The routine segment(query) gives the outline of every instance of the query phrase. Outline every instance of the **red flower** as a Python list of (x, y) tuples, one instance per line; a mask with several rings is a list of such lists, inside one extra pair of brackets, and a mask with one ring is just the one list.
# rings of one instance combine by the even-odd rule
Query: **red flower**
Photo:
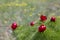
[(46, 21), (47, 19), (48, 18), (44, 15), (41, 15), (40, 18), (41, 21)]
[(35, 23), (33, 21), (29, 24), (32, 26), (34, 26)]
[(15, 30), (17, 27), (17, 23), (15, 21), (14, 24), (13, 22), (11, 26), (12, 30)]
[(46, 26), (44, 25), (40, 25), (38, 29), (39, 32), (44, 32), (46, 30)]
[(51, 21), (54, 22), (56, 21), (56, 18), (55, 17), (51, 17)]

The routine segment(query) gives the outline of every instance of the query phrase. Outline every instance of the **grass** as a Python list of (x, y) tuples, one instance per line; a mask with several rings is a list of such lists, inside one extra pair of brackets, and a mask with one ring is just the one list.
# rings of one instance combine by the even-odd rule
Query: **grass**
[[(32, 27), (30, 26), (24, 26), (26, 25), (22, 26), (19, 26), (14, 32), (15, 37), (16, 35), (16, 40), (60, 40), (60, 26), (59, 28), (60, 24), (59, 25), (60, 21), (60, 18), (57, 18), (56, 24), (55, 22), (51, 22), (49, 21), (46, 23), (44, 24), (48, 27), (47, 28), (45, 32), (38, 32), (38, 26), (36, 25)], [(41, 24), (40, 23), (40, 25), (41, 25)]]
[[(29, 22), (33, 21), (31, 20), (36, 21), (36, 18), (37, 20), (41, 13), (42, 14), (43, 14), (47, 16), (48, 17), (50, 17), (56, 14), (57, 17), (57, 15), (60, 16), (60, 7), (59, 3), (60, 5), (59, 0), (0, 0), (0, 4), (1, 2), (0, 7), (0, 26), (3, 27), (9, 27), (11, 23), (13, 23), (15, 20), (17, 22), (19, 26), (14, 32), (14, 36), (16, 36), (16, 40), (59, 40), (60, 38), (59, 39), (60, 35), (59, 37), (60, 33), (60, 29), (59, 25), (60, 27), (59, 21), (60, 23), (60, 18), (57, 18), (57, 22), (55, 23), (49, 22), (49, 20), (46, 20), (48, 21), (44, 24), (47, 26), (47, 30), (45, 32), (41, 33), (38, 32), (38, 27), (40, 24), (39, 23), (33, 27), (30, 27), (29, 24), (28, 26)], [(21, 25), (22, 25), (22, 26), (21, 27)]]

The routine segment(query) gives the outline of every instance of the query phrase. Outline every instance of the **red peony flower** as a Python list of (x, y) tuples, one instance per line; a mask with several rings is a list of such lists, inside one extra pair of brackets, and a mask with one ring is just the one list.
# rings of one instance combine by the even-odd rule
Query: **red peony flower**
[(46, 30), (46, 26), (44, 25), (40, 25), (38, 29), (39, 32), (44, 32)]
[(15, 30), (17, 27), (17, 23), (15, 21), (14, 24), (13, 22), (11, 26), (12, 30)]
[(41, 15), (40, 18), (41, 21), (46, 21), (47, 19), (48, 18), (44, 15)]
[(51, 17), (51, 21), (54, 22), (56, 21), (56, 18), (55, 17)]
[(35, 23), (33, 21), (29, 24), (32, 26), (34, 26)]

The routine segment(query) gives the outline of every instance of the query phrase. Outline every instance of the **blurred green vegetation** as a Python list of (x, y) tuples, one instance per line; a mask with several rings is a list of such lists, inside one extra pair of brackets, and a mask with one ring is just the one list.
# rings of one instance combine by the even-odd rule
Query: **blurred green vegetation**
[[(56, 7), (56, 6), (60, 6), (59, 4), (59, 0), (0, 0), (0, 23), (1, 23), (1, 26), (9, 26), (12, 22), (16, 21), (18, 24), (23, 25), (23, 24), (26, 24), (29, 23), (31, 20), (34, 20), (38, 18), (40, 14), (44, 14), (47, 15), (47, 16), (51, 14), (58, 14), (59, 15), (59, 12), (60, 12), (59, 10), (60, 10), (59, 7)], [(56, 4), (56, 6), (54, 6)], [(53, 7), (55, 7), (53, 8)], [(56, 8), (54, 9), (54, 8)], [(51, 6), (51, 7), (50, 7)], [(53, 6), (53, 7), (52, 6)], [(56, 10), (55, 10), (56, 9)], [(56, 12), (57, 11), (57, 12)]]
[[(60, 16), (60, 0), (0, 0), (0, 26), (5, 27), (9, 27), (11, 24), (12, 23), (16, 21), (20, 27), (19, 27), (14, 31), (15, 37), (16, 35), (17, 40), (60, 40), (60, 26), (59, 28), (60, 24), (59, 26), (60, 20), (59, 22), (60, 18), (56, 19), (59, 20), (55, 23), (58, 23), (56, 25), (53, 23), (48, 24), (49, 21), (47, 21), (47, 24), (44, 24), (47, 26), (47, 30), (43, 33), (41, 33), (37, 32), (37, 28), (38, 28), (36, 24), (34, 27), (31, 27), (27, 25), (33, 20), (34, 21), (36, 21), (36, 19), (38, 19), (41, 14), (43, 14), (47, 16), (48, 18), (54, 15), (54, 16), (57, 15), (55, 16)], [(53, 26), (50, 25), (53, 24)], [(22, 25), (24, 26), (21, 26)], [(54, 27), (55, 26), (57, 27)]]

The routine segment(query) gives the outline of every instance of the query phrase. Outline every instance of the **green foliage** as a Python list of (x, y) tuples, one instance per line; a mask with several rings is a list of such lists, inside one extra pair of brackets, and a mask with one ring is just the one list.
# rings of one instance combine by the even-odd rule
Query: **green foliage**
[[(32, 27), (28, 25), (28, 26), (25, 26), (25, 25), (24, 26), (20, 26), (14, 31), (14, 34), (16, 36), (16, 40), (60, 40), (60, 24), (59, 23), (60, 23), (60, 18), (58, 18), (56, 19), (56, 22), (52, 22), (50, 20), (49, 21), (48, 20), (44, 23), (47, 27), (46, 31), (43, 32), (38, 32), (38, 28), (39, 26), (36, 25)], [(40, 22), (39, 23), (40, 23)], [(38, 24), (39, 25), (39, 24)], [(40, 25), (41, 25), (41, 24)]]
[[(60, 2), (59, 0), (0, 0), (0, 26), (5, 27), (9, 27), (12, 22), (16, 21), (20, 26), (13, 32), (14, 36), (15, 38), (16, 36), (16, 40), (60, 40), (60, 18), (57, 18), (56, 22), (50, 22), (49, 18), (46, 22), (43, 23), (45, 24), (47, 28), (45, 32), (42, 33), (38, 32), (38, 28), (41, 24), (43, 22), (39, 21), (37, 21), (39, 22), (32, 27), (28, 25), (30, 21), (38, 19), (40, 13), (41, 14), (45, 14), (47, 17), (51, 14), (55, 14), (60, 16), (60, 4), (59, 6)], [(27, 6), (20, 6), (18, 5), (20, 4), (23, 3), (23, 5), (26, 5), (27, 3)], [(25, 2), (26, 4), (24, 4)], [(7, 6), (7, 4), (8, 4), (8, 5)], [(17, 4), (17, 5), (16, 6), (16, 4)], [(55, 8), (55, 9), (54, 10), (54, 8)], [(51, 16), (50, 15), (50, 17), (51, 17)], [(27, 25), (26, 26), (26, 24), (27, 24)], [(22, 25), (24, 26), (21, 26)]]

